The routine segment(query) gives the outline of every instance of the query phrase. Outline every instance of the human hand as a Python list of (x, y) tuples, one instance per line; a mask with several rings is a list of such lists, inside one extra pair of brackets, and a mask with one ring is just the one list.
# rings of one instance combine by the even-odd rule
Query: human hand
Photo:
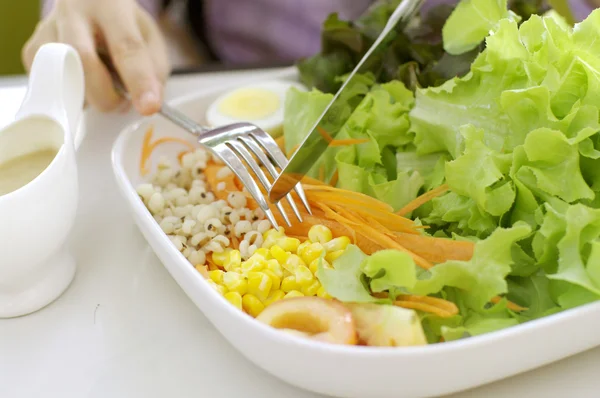
[(151, 16), (133, 0), (56, 0), (54, 6), (48, 16), (39, 23), (34, 33), (22, 50), (22, 57), (25, 68), (29, 70), (36, 52), (43, 44), (51, 42), (61, 42), (72, 46), (78, 51), (84, 68), (86, 88), (86, 99), (89, 104), (103, 111), (110, 111), (121, 107), (125, 101), (114, 89), (109, 71), (99, 56), (99, 52), (108, 52), (114, 65), (131, 97), (134, 106), (142, 115), (149, 115), (159, 110), (162, 99), (164, 83), (170, 72), (170, 67), (164, 40), (158, 27)]

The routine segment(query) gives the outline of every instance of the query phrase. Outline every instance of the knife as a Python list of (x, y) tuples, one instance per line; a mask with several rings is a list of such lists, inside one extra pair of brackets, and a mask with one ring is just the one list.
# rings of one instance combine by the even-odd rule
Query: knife
[(269, 199), (274, 203), (278, 202), (295, 187), (322, 155), (328, 147), (332, 132), (338, 132), (345, 120), (343, 113), (347, 108), (344, 95), (344, 90), (351, 85), (356, 76), (361, 70), (366, 61), (377, 48), (386, 44), (385, 39), (399, 22), (403, 28), (407, 24), (423, 4), (424, 0), (403, 0), (393, 12), (381, 33), (350, 74), (327, 107), (292, 156), (274, 183), (269, 191)]

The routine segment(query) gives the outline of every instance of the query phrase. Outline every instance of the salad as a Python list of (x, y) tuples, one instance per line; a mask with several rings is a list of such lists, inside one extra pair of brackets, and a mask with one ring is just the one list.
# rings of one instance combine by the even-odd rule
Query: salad
[[(600, 183), (600, 11), (593, 11), (586, 20), (571, 27), (572, 17), (558, 4), (548, 11), (536, 3), (487, 0), (464, 0), (452, 11), (437, 7), (392, 40), (391, 46), (373, 60), (372, 70), (355, 80), (347, 96), (347, 118), (339, 131), (331, 131), (331, 145), (303, 182), (314, 212), (304, 222), (275, 232), (232, 174), (200, 149), (182, 153), (179, 170), (163, 162), (150, 182), (137, 190), (159, 224), (188, 259), (227, 300), (260, 321), (290, 333), (331, 343), (394, 346), (438, 343), (488, 333), (599, 300), (600, 294)], [(293, 152), (330, 101), (337, 88), (387, 19), (397, 2), (382, 1), (353, 24), (331, 16), (324, 24), (322, 53), (298, 64), (302, 81), (313, 88), (309, 92), (291, 88), (285, 98), (282, 144), (287, 154)]]

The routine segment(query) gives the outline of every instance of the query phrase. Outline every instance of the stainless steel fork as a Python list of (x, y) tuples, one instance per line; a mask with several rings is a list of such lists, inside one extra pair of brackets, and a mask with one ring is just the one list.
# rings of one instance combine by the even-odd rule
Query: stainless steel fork
[[(273, 226), (278, 229), (278, 224), (270, 209), (269, 203), (250, 173), (248, 167), (255, 175), (267, 194), (271, 188), (271, 182), (260, 167), (259, 163), (263, 165), (273, 180), (279, 175), (278, 169), (284, 169), (288, 161), (274, 139), (262, 129), (250, 123), (238, 123), (212, 129), (202, 127), (175, 109), (163, 104), (160, 113), (174, 123), (198, 137), (198, 142), (210, 151), (228, 166), (239, 179), (264, 212)], [(310, 206), (301, 185), (297, 184), (294, 190), (307, 211), (311, 214)], [(299, 222), (304, 221), (291, 194), (287, 194), (286, 199)], [(280, 200), (275, 205), (288, 226), (292, 225), (290, 220)], [(254, 159), (255, 155), (258, 162)]]
[[(271, 182), (260, 167), (259, 162), (263, 165), (274, 181), (280, 173), (277, 169), (282, 170), (287, 166), (288, 160), (275, 141), (270, 135), (258, 127), (250, 123), (238, 123), (212, 129), (201, 125), (177, 110), (163, 103), (159, 113), (175, 124), (184, 129), (198, 138), (198, 143), (207, 149), (229, 167), (238, 178), (263, 211), (273, 227), (278, 228), (278, 224), (272, 212), (268, 201), (249, 171), (253, 172), (267, 194), (271, 188)], [(111, 73), (115, 88), (124, 98), (130, 98), (117, 72), (109, 58), (104, 54), (99, 54)], [(299, 182), (293, 189), (310, 215), (312, 214), (308, 201)], [(291, 194), (287, 194), (286, 199), (299, 222), (304, 221)], [(280, 200), (275, 205), (288, 227), (292, 224)]]

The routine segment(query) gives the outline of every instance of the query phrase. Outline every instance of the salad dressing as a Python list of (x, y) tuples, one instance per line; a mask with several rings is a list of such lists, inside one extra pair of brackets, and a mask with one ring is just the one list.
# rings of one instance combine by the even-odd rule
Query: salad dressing
[(13, 192), (26, 185), (32, 181), (47, 168), (58, 152), (54, 149), (44, 149), (38, 151), (29, 153), (9, 160), (0, 164), (0, 196)]

